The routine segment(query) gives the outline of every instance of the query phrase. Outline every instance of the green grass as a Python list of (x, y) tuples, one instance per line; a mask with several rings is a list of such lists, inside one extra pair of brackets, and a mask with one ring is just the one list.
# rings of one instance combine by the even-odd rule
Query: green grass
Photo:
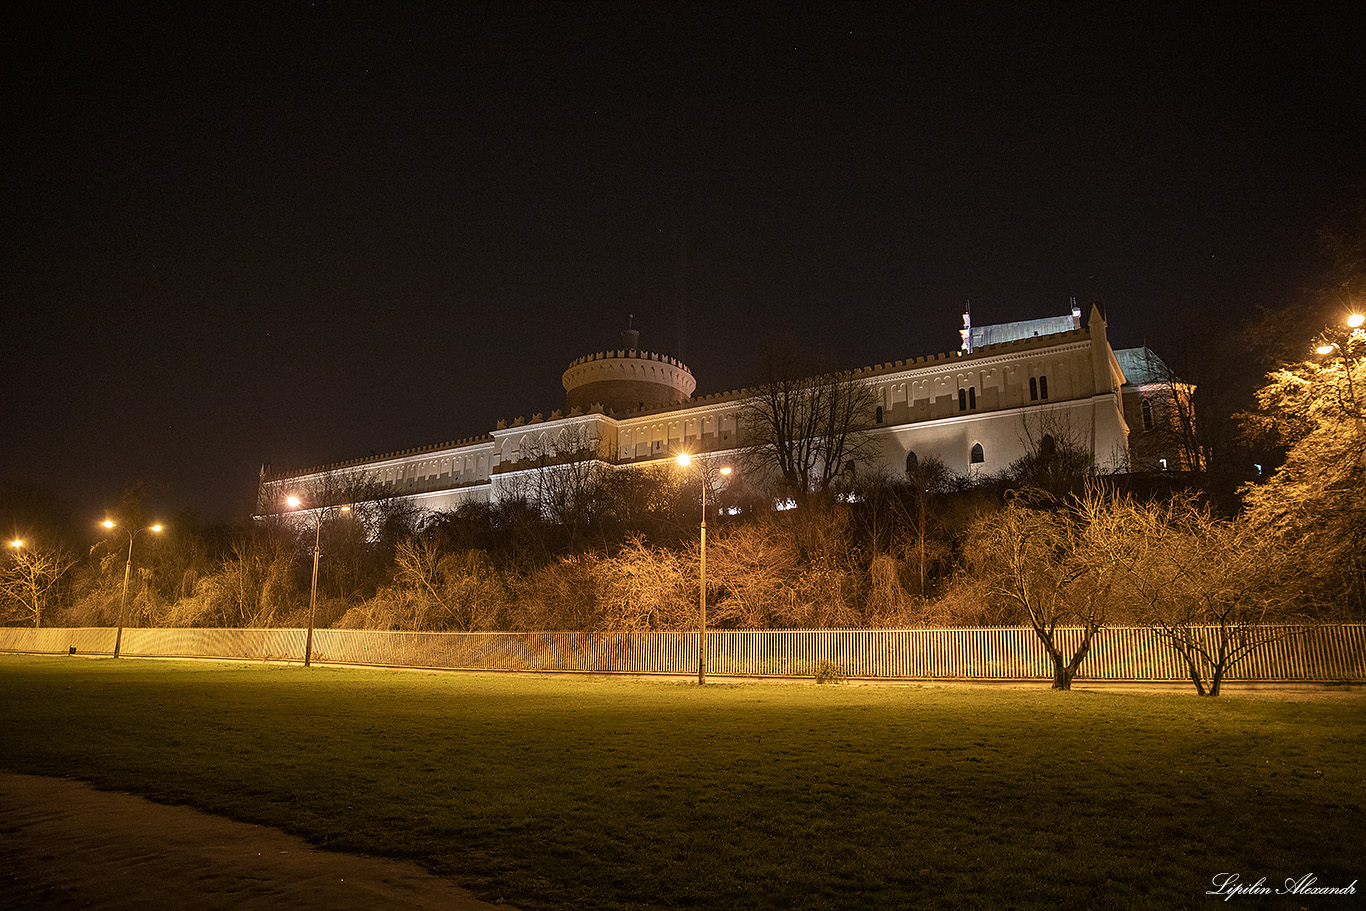
[[(1366, 700), (1359, 695), (1291, 700), (994, 688), (833, 686), (769, 683), (709, 684), (570, 677), (509, 677), (231, 664), (2, 657), (0, 663), (0, 766), (23, 772), (68, 776), (295, 832), (322, 846), (409, 858), (522, 908), (850, 909), (855, 908), (1168, 908), (1204, 905), (1212, 876), (1225, 871), (1274, 883), (1310, 872), (1329, 886), (1366, 878)], [(1268, 907), (1300, 907), (1305, 901), (1278, 897)]]

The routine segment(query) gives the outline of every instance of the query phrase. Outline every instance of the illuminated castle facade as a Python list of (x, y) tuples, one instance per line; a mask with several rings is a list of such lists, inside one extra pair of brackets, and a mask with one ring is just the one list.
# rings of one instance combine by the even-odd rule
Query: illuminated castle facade
[[(1128, 420), (1141, 413), (1142, 389), (1127, 380), (1121, 363), (1140, 363), (1135, 348), (1117, 355), (1107, 340), (1105, 320), (1094, 307), (1085, 326), (1075, 305), (1071, 315), (974, 328), (965, 314), (961, 350), (850, 370), (843, 376), (871, 386), (877, 405), (871, 432), (880, 469), (898, 474), (920, 459), (937, 458), (955, 473), (985, 477), (1002, 471), (1037, 445), (1042, 435), (1065, 433), (1072, 444), (1086, 448), (1101, 471), (1128, 471), (1133, 430)], [(566, 410), (501, 422), (490, 432), (467, 439), (296, 471), (272, 473), (263, 467), (258, 492), (258, 514), (280, 513), (285, 496), (294, 491), (340, 489), (360, 482), (385, 496), (405, 498), (424, 511), (446, 511), (471, 501), (492, 503), (523, 495), (532, 485), (532, 475), (550, 462), (596, 460), (609, 469), (626, 470), (675, 458), (679, 452), (724, 454), (738, 450), (742, 415), (753, 395), (749, 389), (693, 397), (697, 382), (686, 365), (671, 357), (640, 348), (638, 332), (627, 330), (620, 347), (579, 358), (563, 374)]]

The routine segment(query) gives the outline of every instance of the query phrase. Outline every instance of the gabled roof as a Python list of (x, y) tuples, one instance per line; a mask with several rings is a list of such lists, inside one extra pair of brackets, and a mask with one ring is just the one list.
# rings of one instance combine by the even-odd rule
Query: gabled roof
[(1116, 349), (1114, 353), (1128, 385), (1143, 385), (1179, 382), (1168, 366), (1149, 348), (1145, 346), (1137, 348)]

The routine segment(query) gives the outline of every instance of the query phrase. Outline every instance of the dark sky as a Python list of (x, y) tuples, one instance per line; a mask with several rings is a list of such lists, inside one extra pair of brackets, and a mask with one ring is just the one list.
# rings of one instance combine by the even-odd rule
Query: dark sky
[(139, 479), (152, 484), (160, 504), (218, 520), (247, 515), (259, 466), (299, 467), (484, 433), (498, 420), (562, 406), (561, 374), (571, 359), (612, 345), (630, 313), (646, 347), (683, 355), (704, 394), (747, 385), (759, 349), (780, 333), (847, 367), (954, 349), (964, 300), (982, 323), (1064, 314), (1072, 297), (1104, 306), (1116, 346), (1188, 342), (1209, 326), (1301, 298), (1325, 270), (1314, 233), (1344, 208), (1363, 178), (1366, 66), (1355, 5), (1073, 4), (874, 4), (745, 8), (721, 5), (461, 3), (41, 4), (4, 13), (3, 391), (0, 480), (49, 485), (95, 516)]

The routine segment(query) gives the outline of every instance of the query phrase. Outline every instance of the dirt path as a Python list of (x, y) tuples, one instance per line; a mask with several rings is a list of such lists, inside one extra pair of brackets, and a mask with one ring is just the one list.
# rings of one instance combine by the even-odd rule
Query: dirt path
[(320, 851), (297, 838), (269, 828), (230, 821), (187, 808), (160, 805), (128, 794), (98, 791), (80, 782), (0, 772), (0, 907), (11, 909), (149, 909), (282, 909), (345, 911), (392, 909), (399, 911), (486, 911), (511, 907), (478, 901), (471, 894), (406, 862)]

